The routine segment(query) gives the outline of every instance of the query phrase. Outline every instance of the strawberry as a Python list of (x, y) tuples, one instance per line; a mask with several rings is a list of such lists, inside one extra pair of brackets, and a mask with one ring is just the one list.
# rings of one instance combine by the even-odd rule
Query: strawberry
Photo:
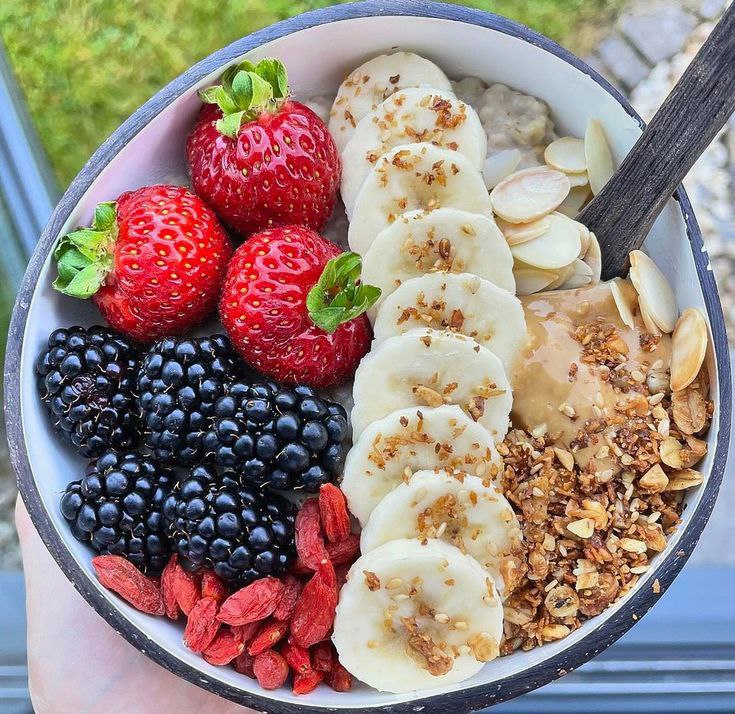
[(337, 246), (306, 227), (288, 226), (266, 230), (254, 235), (237, 249), (229, 265), (220, 303), (221, 320), (235, 346), (249, 363), (265, 374), (285, 383), (304, 383), (318, 388), (339, 382), (354, 372), (362, 356), (368, 351), (371, 339), (371, 327), (364, 312), (380, 297), (379, 288), (358, 283), (362, 259), (355, 253), (341, 253)]
[(95, 210), (92, 228), (81, 228), (61, 238), (55, 251), (59, 274), (53, 286), (62, 293), (79, 298), (91, 298), (111, 326), (140, 342), (148, 342), (161, 337), (183, 333), (209, 316), (215, 307), (228, 260), (232, 253), (231, 243), (213, 212), (192, 192), (182, 186), (154, 185), (123, 193), (116, 201), (99, 204)]
[(311, 109), (290, 99), (285, 67), (278, 59), (263, 59), (255, 65), (247, 60), (227, 70), (222, 77), (222, 84), (202, 90), (200, 97), (205, 104), (187, 141), (187, 154), (193, 187), (213, 208), (230, 228), (244, 237), (254, 232), (278, 225), (301, 224), (319, 230), (331, 215), (340, 181), (341, 168), (338, 150), (325, 124)]

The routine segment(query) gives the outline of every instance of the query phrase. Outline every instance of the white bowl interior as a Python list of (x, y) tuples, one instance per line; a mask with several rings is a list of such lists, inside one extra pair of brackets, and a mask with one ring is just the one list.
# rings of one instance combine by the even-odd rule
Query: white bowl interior
[[(499, 81), (545, 100), (551, 107), (559, 132), (582, 136), (589, 116), (601, 118), (619, 162), (641, 133), (636, 121), (590, 77), (560, 59), (527, 42), (490, 29), (454, 21), (411, 17), (372, 17), (341, 21), (306, 29), (271, 42), (246, 55), (251, 59), (275, 55), (285, 60), (296, 97), (304, 99), (317, 94), (334, 93), (343, 75), (368, 57), (398, 47), (413, 50), (434, 60), (453, 78), (474, 75), (486, 81)], [(92, 305), (60, 295), (50, 287), (55, 272), (47, 260), (31, 303), (25, 334), (21, 376), (22, 415), (29, 458), (40, 495), (56, 530), (71, 554), (97, 583), (90, 564), (92, 552), (73, 538), (58, 510), (59, 495), (69, 481), (80, 477), (83, 465), (54, 435), (36, 394), (33, 370), (35, 356), (51, 330), (59, 325), (92, 324), (101, 320)], [(174, 180), (180, 183), (185, 175), (184, 140), (199, 106), (195, 91), (216, 79), (218, 71), (176, 100), (145, 128), (114, 158), (88, 190), (68, 220), (63, 232), (89, 221), (95, 204), (142, 185)], [(98, 585), (99, 592), (132, 623), (186, 664), (230, 685), (267, 697), (314, 706), (365, 708), (416, 699), (416, 694), (386, 695), (360, 685), (350, 693), (336, 694), (323, 686), (307, 697), (293, 697), (289, 688), (269, 693), (228, 667), (212, 667), (182, 646), (182, 626), (141, 614)], [(681, 307), (705, 307), (679, 205), (672, 200), (656, 223), (645, 246), (672, 283)], [(462, 689), (520, 673), (571, 646), (604, 622), (615, 606), (562, 641), (493, 661), (469, 682), (432, 690), (432, 694)], [(709, 473), (716, 438), (719, 408), (719, 403), (708, 438), (710, 449), (702, 471)], [(689, 493), (680, 535), (701, 497), (702, 487)], [(651, 588), (654, 568), (638, 583), (637, 588)], [(676, 549), (679, 535), (675, 535), (659, 558)], [(711, 371), (714, 385), (718, 376)]]

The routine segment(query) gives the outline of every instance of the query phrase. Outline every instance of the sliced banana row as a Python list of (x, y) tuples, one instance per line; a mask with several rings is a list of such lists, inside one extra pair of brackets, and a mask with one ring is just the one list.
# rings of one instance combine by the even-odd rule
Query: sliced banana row
[(472, 338), (475, 342), (492, 351), (500, 360), (507, 374), (511, 372), (516, 357), (526, 340), (526, 327), (524, 313), (519, 301), (511, 293), (476, 275), (468, 273), (452, 274), (428, 273), (405, 282), (385, 300), (374, 322), (374, 343), (377, 347), (386, 340), (416, 328), (426, 327), (436, 330), (445, 330)]
[(503, 561), (520, 550), (522, 536), (518, 519), (499, 487), (491, 482), (472, 475), (429, 470), (417, 472), (387, 495), (376, 507), (361, 535), (361, 553), (367, 553), (389, 541), (404, 538), (416, 538), (423, 542), (432, 539), (442, 540), (474, 558), (492, 577), (496, 588), (502, 596), (506, 595), (511, 583), (506, 584), (501, 573)]
[(451, 207), (432, 210), (417, 210), (404, 213), (378, 234), (363, 256), (362, 278), (364, 282), (381, 288), (381, 296), (369, 315), (373, 321), (382, 303), (406, 281), (430, 273), (472, 273), (511, 293), (515, 293), (515, 282), (512, 271), (513, 257), (503, 235), (493, 220), (487, 216)]
[(430, 211), (441, 207), (451, 207), (492, 218), (492, 210), (488, 194), (480, 174), (470, 160), (459, 152), (425, 143), (413, 143), (394, 147), (378, 159), (366, 177), (355, 200), (348, 231), (348, 240), (351, 250), (364, 255), (380, 232), (390, 226), (403, 214), (418, 209)]
[(357, 438), (370, 423), (402, 408), (455, 404), (487, 430), (496, 442), (502, 441), (507, 431), (512, 400), (511, 387), (502, 364), (495, 354), (468, 337), (450, 332), (427, 329), (415, 329), (384, 341), (364, 357), (355, 374), (353, 389), (354, 406), (351, 415), (353, 434)]
[(457, 151), (467, 157), (476, 169), (481, 170), (485, 158), (487, 143), (486, 135), (479, 118), (471, 107), (458, 99), (450, 92), (424, 88), (411, 88), (394, 93), (358, 123), (352, 137), (342, 151), (342, 172), (341, 193), (348, 216), (351, 216), (356, 197), (365, 178), (380, 157), (393, 147), (410, 143), (423, 142)]
[(389, 55), (382, 55), (372, 58), (351, 72), (340, 86), (337, 95), (330, 112), (329, 129), (339, 149), (343, 149), (351, 138), (358, 123), (368, 114), (375, 109), (395, 92), (413, 87), (427, 87), (446, 92), (452, 92), (451, 83), (442, 70), (431, 61), (410, 52), (397, 52)]
[[(329, 128), (338, 134), (343, 160), (342, 196), (349, 219), (349, 247), (363, 256), (363, 280), (382, 289), (380, 300), (368, 314), (374, 326), (374, 345), (355, 373), (351, 419), (355, 442), (346, 459), (342, 486), (351, 510), (363, 525), (362, 556), (353, 566), (341, 594), (333, 638), (344, 666), (365, 682), (381, 690), (401, 692), (459, 681), (477, 672), (484, 662), (497, 656), (502, 630), (500, 595), (508, 594), (502, 567), (519, 546), (521, 533), (516, 517), (494, 481), (503, 464), (495, 446), (507, 432), (512, 397), (508, 374), (527, 337), (524, 313), (515, 293), (512, 249), (494, 221), (491, 201), (481, 172), (485, 163), (487, 138), (476, 112), (435, 79), (439, 76), (425, 59), (403, 53), (373, 59), (351, 74), (336, 99)], [(569, 179), (559, 174), (564, 193), (550, 210), (569, 192)], [(385, 87), (385, 76), (401, 86)]]
[(503, 631), (503, 607), (492, 580), (478, 562), (455, 547), (434, 538), (423, 545), (416, 538), (388, 542), (361, 556), (351, 567), (341, 592), (335, 620), (333, 638), (342, 664), (363, 682), (379, 690), (397, 693), (437, 687), (461, 681), (475, 675), (484, 664), (497, 656)]
[(436, 407), (415, 407), (396, 410), (366, 427), (347, 455), (341, 487), (347, 499), (350, 510), (364, 527), (376, 506), (393, 490), (405, 481), (415, 472), (423, 470), (440, 470), (451, 473), (466, 472), (492, 480), (502, 469), (502, 461), (495, 447), (495, 442), (489, 433), (456, 405), (445, 405)]

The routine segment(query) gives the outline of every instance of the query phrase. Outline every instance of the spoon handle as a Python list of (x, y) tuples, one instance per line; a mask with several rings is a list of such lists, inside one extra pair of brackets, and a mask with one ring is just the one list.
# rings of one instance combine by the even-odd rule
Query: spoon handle
[(629, 252), (641, 246), (653, 223), (686, 174), (735, 110), (735, 2), (726, 11), (680, 79), (610, 180), (577, 218), (597, 235), (602, 251), (602, 278), (608, 279), (625, 274), (627, 269)]

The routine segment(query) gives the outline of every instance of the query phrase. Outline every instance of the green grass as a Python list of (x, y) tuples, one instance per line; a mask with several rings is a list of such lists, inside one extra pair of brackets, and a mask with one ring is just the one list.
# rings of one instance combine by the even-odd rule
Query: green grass
[[(69, 182), (94, 150), (132, 111), (183, 70), (212, 51), (256, 29), (299, 12), (330, 4), (327, 0), (219, 0), (211, 3), (198, 0), (48, 0), (39, 3), (26, 0), (1, 0), (0, 5), (0, 32), (61, 185)], [(625, 0), (481, 0), (469, 4), (515, 18), (580, 52), (588, 50), (598, 28), (615, 15)]]

